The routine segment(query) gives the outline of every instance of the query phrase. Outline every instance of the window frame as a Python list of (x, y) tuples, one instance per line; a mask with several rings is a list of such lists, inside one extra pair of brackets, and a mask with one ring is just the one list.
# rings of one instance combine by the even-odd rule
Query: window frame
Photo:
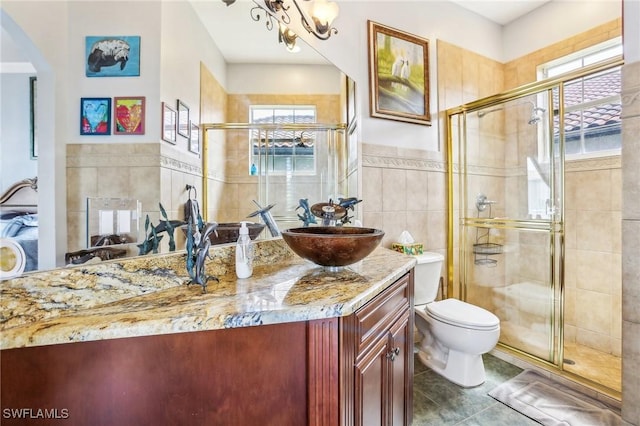
[[(285, 104), (254, 104), (249, 106), (249, 123), (258, 125), (263, 124), (281, 124), (285, 126), (288, 124), (313, 124), (317, 123), (317, 106), (310, 104), (301, 105)], [(303, 176), (311, 176), (316, 174), (317, 166), (317, 147), (315, 131), (310, 131), (313, 142), (311, 154), (297, 154), (301, 157), (308, 156), (312, 158), (312, 168), (305, 170), (289, 170), (276, 168), (274, 162), (271, 168), (267, 167), (263, 170), (258, 166), (256, 171), (264, 176), (267, 172), (271, 175), (280, 176), (288, 175)], [(294, 118), (293, 122), (287, 122), (275, 123), (274, 119), (270, 123), (258, 122), (254, 121), (254, 112), (258, 110), (265, 111), (271, 110), (273, 118), (275, 115), (276, 110), (289, 110)], [(253, 174), (251, 170), (253, 165), (259, 161), (258, 154), (254, 154), (255, 146), (255, 128), (249, 132), (248, 140), (249, 148), (248, 165), (249, 175)], [(313, 110), (313, 119), (312, 123), (306, 122), (295, 122), (295, 110)], [(304, 131), (300, 131), (301, 135), (296, 135), (297, 130), (290, 130), (284, 129), (283, 132), (293, 132), (293, 138), (283, 138), (283, 140), (296, 140), (297, 138), (304, 139)], [(291, 154), (278, 156), (282, 158), (289, 157), (296, 161), (295, 145), (291, 148), (295, 151)], [(271, 136), (271, 140), (279, 141)]]
[[(542, 64), (537, 67), (537, 75), (539, 80), (556, 77), (565, 73), (571, 72), (592, 64), (614, 58), (622, 54), (622, 37), (617, 37)], [(621, 143), (618, 148), (592, 151), (585, 150), (585, 132), (584, 121), (582, 121), (580, 132), (580, 153), (565, 154), (565, 161), (607, 157), (621, 154)], [(618, 95), (607, 96), (594, 100), (567, 106), (565, 101), (564, 109), (565, 115), (569, 112), (576, 111), (581, 111), (597, 105), (621, 103), (621, 85), (618, 89)], [(585, 76), (579, 79), (584, 81)], [(611, 72), (610, 69), (605, 72)]]

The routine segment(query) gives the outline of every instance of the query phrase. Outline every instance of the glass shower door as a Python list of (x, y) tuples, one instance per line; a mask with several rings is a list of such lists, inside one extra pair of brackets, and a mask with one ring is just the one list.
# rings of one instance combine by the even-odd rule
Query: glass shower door
[(462, 297), (468, 302), (482, 307), (496, 314), (501, 320), (501, 344), (551, 363), (556, 363), (560, 356), (557, 351), (559, 300), (556, 284), (560, 282), (559, 263), (555, 260), (562, 246), (560, 209), (561, 179), (553, 149), (552, 138), (553, 114), (548, 113), (553, 104), (552, 91), (543, 91), (464, 114), (464, 143), (455, 150), (459, 153), (460, 171), (460, 256)]

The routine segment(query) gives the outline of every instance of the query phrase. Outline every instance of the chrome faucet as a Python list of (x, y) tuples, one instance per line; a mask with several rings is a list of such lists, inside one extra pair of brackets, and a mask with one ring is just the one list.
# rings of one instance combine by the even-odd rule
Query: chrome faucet
[(270, 211), (270, 209), (276, 204), (271, 204), (268, 206), (263, 208), (256, 200), (252, 200), (260, 209), (248, 215), (247, 217), (253, 217), (259, 215), (268, 228), (270, 232), (272, 237), (277, 237), (281, 235), (277, 225)]

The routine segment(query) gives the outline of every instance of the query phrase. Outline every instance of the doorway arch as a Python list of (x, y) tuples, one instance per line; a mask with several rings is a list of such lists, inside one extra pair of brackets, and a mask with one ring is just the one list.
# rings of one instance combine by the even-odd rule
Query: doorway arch
[(38, 112), (35, 118), (35, 124), (38, 130), (38, 164), (37, 169), (39, 192), (38, 202), (39, 222), (38, 251), (38, 270), (51, 269), (64, 264), (64, 254), (66, 250), (66, 162), (65, 145), (58, 143), (59, 139), (56, 134), (55, 118), (56, 104), (55, 100), (56, 84), (55, 74), (49, 62), (35, 44), (21, 27), (5, 10), (0, 8), (0, 26), (13, 40), (33, 66), (38, 79), (36, 103), (35, 107)]

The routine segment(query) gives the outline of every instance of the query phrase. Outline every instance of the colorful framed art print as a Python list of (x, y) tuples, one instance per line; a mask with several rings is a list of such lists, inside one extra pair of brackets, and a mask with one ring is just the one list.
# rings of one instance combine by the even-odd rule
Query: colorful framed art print
[(80, 105), (80, 135), (110, 135), (111, 131), (111, 98), (81, 98)]
[(145, 97), (114, 97), (114, 135), (144, 135), (145, 131)]

